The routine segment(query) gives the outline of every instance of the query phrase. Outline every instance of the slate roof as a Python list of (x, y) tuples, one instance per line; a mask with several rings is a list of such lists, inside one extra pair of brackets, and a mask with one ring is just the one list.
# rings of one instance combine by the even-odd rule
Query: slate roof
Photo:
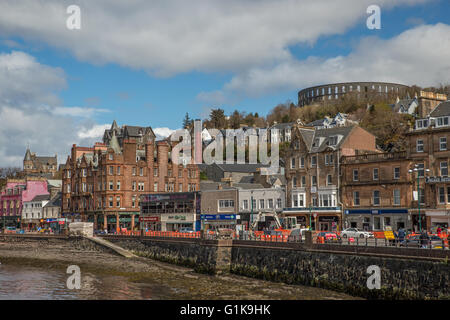
[(252, 173), (256, 172), (258, 168), (265, 167), (269, 167), (268, 165), (256, 164), (216, 164), (222, 171), (227, 172), (235, 172), (248, 173)]
[(43, 207), (61, 207), (62, 201), (62, 193), (58, 193)]
[(291, 128), (295, 123), (296, 122), (291, 122), (289, 123), (280, 123), (276, 124), (271, 127), (273, 129), (282, 129)]
[(50, 198), (50, 194), (45, 194), (47, 195), (38, 195), (34, 197), (31, 201), (35, 202), (39, 201), (43, 201), (51, 199)]
[(398, 111), (407, 112), (410, 107), (412, 103), (416, 101), (415, 97), (414, 99), (404, 99), (400, 100), (394, 105), (393, 110), (395, 112), (400, 112)]
[(450, 100), (444, 102), (442, 102), (438, 105), (430, 112), (430, 116), (433, 117), (450, 116)]

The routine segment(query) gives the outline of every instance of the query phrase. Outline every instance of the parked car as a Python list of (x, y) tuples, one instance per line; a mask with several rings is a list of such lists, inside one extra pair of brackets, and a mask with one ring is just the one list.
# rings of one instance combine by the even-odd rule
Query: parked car
[(300, 228), (294, 228), (296, 229), (292, 229), (289, 235), (289, 239), (290, 241), (294, 241), (305, 240), (305, 232), (309, 230), (310, 229)]
[(359, 230), (356, 228), (348, 228), (344, 230), (341, 233), (342, 238), (346, 239), (347, 238), (374, 238), (374, 234), (370, 232)]
[(184, 227), (180, 228), (179, 232), (182, 233), (192, 233), (194, 232), (193, 228), (189, 227)]

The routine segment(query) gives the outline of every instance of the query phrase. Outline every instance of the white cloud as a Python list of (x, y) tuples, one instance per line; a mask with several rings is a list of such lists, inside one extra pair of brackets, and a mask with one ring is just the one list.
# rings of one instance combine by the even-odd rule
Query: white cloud
[[(66, 7), (74, 2), (70, 0), (48, 0), (44, 1), (26, 0), (2, 0), (0, 4), (0, 35), (7, 37), (19, 37), (39, 43), (44, 42), (56, 47), (69, 50), (80, 60), (97, 64), (114, 63), (133, 68), (142, 69), (157, 75), (168, 75), (191, 71), (202, 71), (211, 72), (224, 70), (237, 72), (247, 68), (283, 62), (292, 58), (288, 46), (303, 43), (312, 43), (323, 35), (342, 34), (357, 23), (365, 25), (366, 9), (374, 0), (255, 0), (251, 1), (233, 0), (199, 0), (195, 1), (175, 0), (158, 1), (136, 0), (77, 0), (81, 10), (81, 30), (70, 30), (66, 29)], [(377, 4), (385, 11), (392, 7), (426, 2), (431, 0), (378, 0)]]
[(109, 110), (105, 109), (96, 108), (76, 107), (57, 107), (52, 110), (53, 114), (57, 115), (68, 116), (76, 117), (89, 118), (93, 117), (95, 114), (99, 113), (103, 113), (110, 112)]
[(94, 123), (85, 117), (100, 111), (106, 111), (101, 109), (74, 107), (60, 107), (61, 102), (57, 94), (60, 89), (66, 88), (66, 76), (63, 70), (41, 64), (32, 56), (25, 53), (16, 51), (9, 54), (0, 54), (0, 166), (21, 166), (27, 145), (29, 144), (33, 152), (43, 155), (51, 155), (58, 154), (58, 162), (65, 162), (65, 158), (69, 152), (73, 143), (93, 143), (93, 137), (88, 134), (77, 134), (81, 130), (92, 133), (95, 128)]
[(85, 139), (100, 140), (103, 136), (105, 130), (111, 128), (111, 124), (98, 124), (89, 128), (81, 127), (78, 133), (78, 137), (81, 139)]
[(220, 96), (229, 99), (240, 95), (253, 96), (259, 96), (276, 92), (294, 90), (320, 84), (353, 81), (380, 81), (393, 82), (411, 85), (429, 86), (450, 83), (450, 61), (447, 56), (450, 51), (450, 26), (445, 24), (437, 24), (435, 25), (423, 25), (406, 31), (391, 39), (385, 40), (374, 37), (366, 38), (361, 41), (351, 54), (327, 59), (316, 57), (310, 57), (305, 60), (290, 59), (276, 65), (265, 68), (253, 68), (237, 75), (218, 92), (202, 93), (201, 97), (210, 97)]
[(173, 130), (167, 127), (161, 127), (159, 128), (152, 128), (157, 140), (165, 138), (169, 136), (177, 130)]

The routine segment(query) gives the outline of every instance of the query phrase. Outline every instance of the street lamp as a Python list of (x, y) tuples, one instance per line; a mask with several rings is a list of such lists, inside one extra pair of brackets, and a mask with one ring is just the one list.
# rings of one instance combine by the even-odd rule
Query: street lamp
[[(422, 233), (421, 215), (420, 210), (420, 183), (419, 166), (420, 165), (416, 164), (414, 165), (414, 169), (410, 169), (407, 171), (411, 174), (414, 172), (418, 173), (417, 174), (417, 189), (418, 205), (419, 223), (420, 234), (421, 233)], [(430, 172), (430, 169), (425, 169), (424, 167), (424, 173), (426, 172)], [(425, 178), (425, 173), (424, 176)]]

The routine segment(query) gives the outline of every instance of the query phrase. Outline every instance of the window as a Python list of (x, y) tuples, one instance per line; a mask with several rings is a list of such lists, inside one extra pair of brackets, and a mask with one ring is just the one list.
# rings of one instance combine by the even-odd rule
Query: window
[(113, 197), (109, 197), (109, 207), (113, 207)]
[(311, 166), (314, 167), (316, 166), (317, 162), (317, 156), (312, 156), (311, 159)]
[(120, 207), (121, 206), (120, 203), (120, 197), (116, 197), (116, 207)]
[(233, 208), (234, 206), (234, 200), (219, 200), (219, 209)]
[(109, 166), (109, 175), (113, 175), (113, 166)]
[(120, 175), (121, 171), (121, 167), (119, 165), (117, 168), (117, 175)]
[(330, 174), (328, 175), (327, 176), (327, 185), (332, 185), (332, 175)]
[(420, 188), (419, 189), (419, 199), (421, 204), (425, 204), (425, 194), (424, 189)]
[(400, 167), (395, 167), (394, 170), (394, 179), (400, 179)]
[(133, 181), (132, 184), (132, 191), (136, 191), (136, 181)]
[(113, 190), (113, 181), (110, 181), (109, 184), (109, 190)]
[(144, 189), (145, 183), (143, 182), (139, 182), (138, 185), (138, 191), (144, 191)]
[(273, 209), (273, 199), (268, 199), (268, 207), (269, 209)]
[(315, 176), (311, 176), (311, 182), (312, 186), (316, 186), (317, 184), (317, 177)]
[(312, 206), (314, 207), (318, 207), (318, 202), (317, 197), (312, 197)]
[(424, 152), (424, 144), (423, 140), (419, 139), (417, 139), (416, 144), (416, 151), (419, 152)]
[(374, 191), (373, 192), (373, 205), (377, 205), (376, 206), (380, 205), (380, 191), (376, 190)]
[(156, 166), (154, 169), (154, 177), (157, 177), (158, 175), (158, 169)]
[(132, 175), (135, 176), (136, 174), (136, 167), (133, 167), (132, 170)]
[(325, 165), (328, 165), (329, 161), (329, 156), (327, 153), (325, 156)]
[(354, 191), (353, 194), (353, 205), (355, 206), (359, 206), (360, 204), (360, 202), (359, 191)]
[(181, 183), (179, 183), (179, 192), (182, 192), (183, 190), (183, 184)]
[(158, 192), (158, 184), (156, 181), (154, 184), (154, 192)]
[(297, 177), (293, 177), (292, 182), (292, 187), (295, 188), (297, 187)]
[(178, 177), (181, 178), (182, 178), (183, 172), (182, 168), (181, 170), (180, 168), (178, 171)]
[(243, 200), (243, 208), (244, 210), (248, 210), (248, 200)]
[(260, 209), (264, 209), (265, 207), (265, 200), (264, 199), (260, 199)]
[(85, 177), (86, 177), (86, 169), (82, 169), (82, 176)]
[(304, 187), (306, 186), (306, 176), (301, 176), (301, 186)]
[(441, 176), (446, 176), (444, 177), (448, 176), (448, 165), (447, 161), (443, 161), (441, 162), (440, 163), (440, 172)]
[(113, 160), (113, 155), (111, 152), (109, 155), (109, 160)]
[(400, 195), (400, 189), (394, 189), (393, 192), (393, 204), (395, 205), (399, 205), (401, 204)]
[(139, 168), (139, 175), (142, 176), (144, 175), (144, 170), (141, 166), (141, 168)]
[(304, 168), (305, 164), (305, 159), (306, 158), (302, 157), (300, 159), (300, 168)]
[(450, 187), (447, 187), (447, 202), (450, 202)]
[(439, 117), (441, 118), (437, 118), (436, 128), (437, 127), (444, 126), (448, 126), (449, 124), (449, 118), (447, 117)]
[(447, 141), (446, 137), (440, 137), (439, 141), (440, 145), (439, 143), (440, 147), (440, 151), (447, 150)]
[(295, 158), (291, 158), (291, 169), (294, 169), (295, 167)]
[(373, 180), (378, 180), (379, 178), (379, 170), (378, 168), (374, 168), (373, 171)]
[[(281, 208), (282, 206), (282, 202), (281, 198), (278, 198), (277, 201), (277, 208)], [(449, 189), (450, 191), (450, 188)]]
[(358, 181), (359, 177), (359, 174), (358, 169), (354, 169), (353, 172), (353, 181)]
[(443, 187), (439, 187), (438, 190), (438, 194), (439, 202), (440, 204), (445, 203), (445, 188)]
[(252, 210), (255, 209), (256, 209), (256, 199), (252, 199)]
[(298, 195), (296, 194), (294, 195), (292, 195), (292, 199), (293, 207), (297, 207), (299, 206), (298, 203)]
[(337, 136), (334, 136), (330, 137), (329, 141), (329, 145), (331, 146), (335, 146), (337, 143)]
[(132, 208), (135, 208), (136, 197), (134, 196), (132, 196)]

